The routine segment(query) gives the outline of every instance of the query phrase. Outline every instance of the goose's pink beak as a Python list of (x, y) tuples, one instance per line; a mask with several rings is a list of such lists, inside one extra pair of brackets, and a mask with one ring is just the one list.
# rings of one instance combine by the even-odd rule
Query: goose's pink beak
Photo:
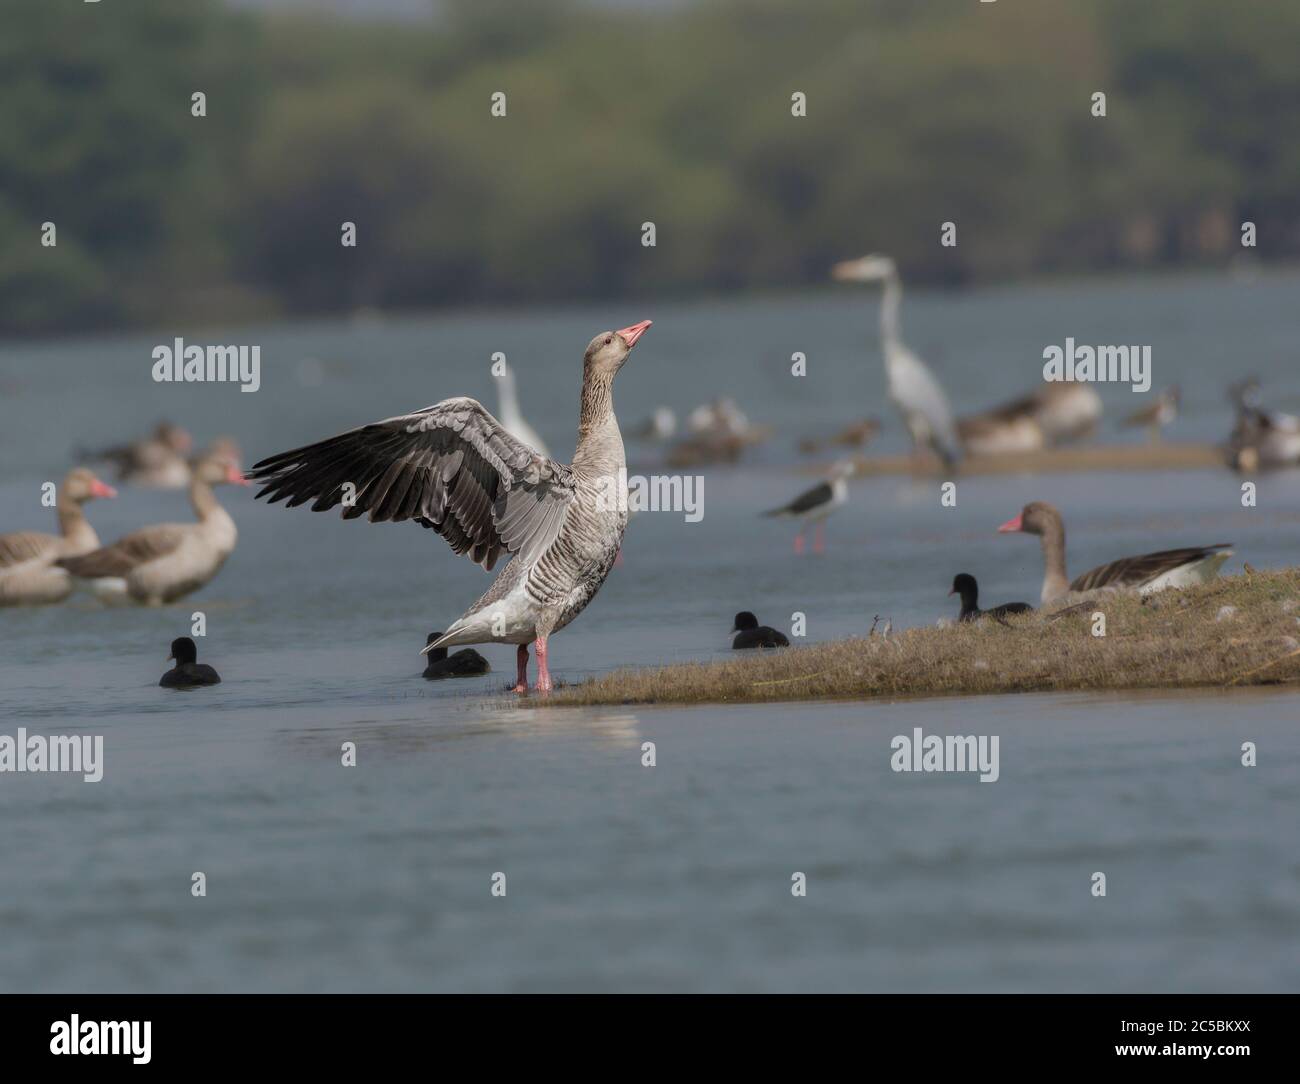
[(114, 498), (118, 495), (115, 488), (96, 479), (92, 481), (90, 488), (90, 493), (93, 498)]
[(638, 323), (617, 331), (616, 333), (623, 339), (629, 349), (632, 348), (639, 339), (652, 324), (652, 320), (645, 320)]
[(1023, 531), (1023, 513), (1022, 513), (1001, 525), (998, 529), (999, 533), (1015, 532)]
[(251, 486), (252, 484), (242, 473), (238, 468), (232, 465), (228, 465), (226, 469), (226, 479), (228, 483), (244, 486)]

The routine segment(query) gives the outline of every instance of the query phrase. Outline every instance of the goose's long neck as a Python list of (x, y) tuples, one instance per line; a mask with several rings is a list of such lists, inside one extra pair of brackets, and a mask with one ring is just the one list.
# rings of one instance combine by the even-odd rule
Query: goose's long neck
[(1058, 520), (1053, 520), (1048, 522), (1041, 535), (1041, 543), (1045, 565), (1045, 574), (1041, 598), (1044, 603), (1064, 595), (1069, 592), (1069, 581), (1066, 569), (1064, 525)]
[(626, 465), (623, 442), (613, 407), (612, 390), (613, 375), (592, 372), (585, 375), (581, 398), (578, 440), (573, 462), (575, 468), (597, 473), (613, 473)]
[(99, 548), (99, 542), (97, 534), (86, 519), (80, 502), (59, 496), (56, 511), (61, 535), (70, 546), (86, 552)]
[(193, 509), (200, 523), (205, 524), (219, 523), (223, 526), (228, 525), (233, 528), (233, 521), (218, 501), (211, 485), (198, 477), (197, 472), (190, 485), (190, 497)]
[(902, 294), (901, 279), (895, 274), (891, 274), (885, 281), (880, 311), (880, 322), (882, 341), (887, 350), (901, 344), (900, 313)]
[(221, 556), (222, 561), (234, 549), (237, 539), (237, 528), (233, 519), (217, 500), (211, 485), (199, 478), (196, 471), (190, 486), (191, 503), (199, 522), (198, 528), (207, 541)]

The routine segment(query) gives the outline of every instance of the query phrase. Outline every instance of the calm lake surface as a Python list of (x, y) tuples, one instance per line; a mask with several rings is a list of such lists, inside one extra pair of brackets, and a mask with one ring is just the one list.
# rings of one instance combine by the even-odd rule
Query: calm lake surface
[[(370, 525), (255, 503), (249, 490), (218, 491), (240, 526), (240, 546), (215, 581), (177, 607), (104, 610), (86, 598), (39, 611), (0, 610), (0, 732), (103, 734), (105, 779), (1, 774), (0, 987), (7, 990), (1293, 990), (1300, 987), (1299, 700), (1291, 691), (960, 698), (849, 704), (542, 711), (501, 692), (513, 673), (513, 647), (485, 646), (491, 676), (426, 684), (418, 649), (480, 594), (490, 577), (414, 525)], [(52, 528), (38, 488), (63, 476), (74, 447), (111, 444), (173, 417), (203, 442), (229, 432), (248, 460), (460, 393), (495, 407), (489, 356), (503, 350), (517, 370), (529, 419), (562, 459), (574, 445), (581, 349), (596, 330), (655, 319), (618, 381), (616, 402), (626, 430), (662, 402), (679, 410), (724, 393), (777, 435), (739, 467), (704, 469), (702, 522), (664, 511), (634, 518), (619, 566), (590, 609), (551, 643), (556, 678), (725, 654), (732, 614), (747, 607), (778, 627), (806, 613), (809, 642), (864, 632), (877, 613), (902, 628), (953, 615), (952, 574), (975, 573), (987, 603), (1037, 598), (1043, 570), (1036, 539), (995, 533), (1028, 499), (1050, 499), (1065, 512), (1073, 571), (1130, 553), (1228, 540), (1256, 568), (1300, 564), (1300, 471), (1261, 477), (1258, 508), (1241, 508), (1239, 479), (1225, 470), (959, 479), (957, 508), (940, 508), (936, 481), (889, 478), (860, 482), (829, 526), (826, 556), (793, 558), (790, 525), (756, 516), (810, 484), (795, 439), (873, 413), (886, 421), (876, 452), (903, 448), (902, 426), (884, 401), (873, 295), (862, 289), (807, 296), (229, 328), (161, 328), (151, 334), (0, 346), (0, 531)], [(1300, 410), (1295, 273), (1246, 280), (1206, 277), (1021, 287), (956, 294), (908, 292), (904, 336), (935, 367), (960, 410), (976, 410), (1034, 386), (1047, 344), (1150, 343), (1157, 387), (1181, 383), (1185, 410), (1169, 439), (1219, 442), (1232, 426), (1224, 385), (1257, 372), (1275, 407)], [(150, 350), (173, 339), (261, 345), (262, 390), (152, 383)], [(1000, 735), (1001, 779), (892, 773), (890, 739), (913, 731)], [(106, 541), (145, 524), (191, 517), (184, 494), (124, 488), (118, 500), (91, 505), (90, 518)], [(223, 673), (222, 686), (187, 693), (157, 689), (171, 638), (189, 633), (194, 611), (207, 615), (199, 656)], [(1106, 386), (1105, 441), (1144, 439), (1113, 424), (1145, 398)], [(658, 450), (628, 444), (632, 472), (660, 472)], [(808, 355), (809, 377), (788, 375), (793, 351)], [(1240, 766), (1242, 741), (1258, 743), (1258, 767)], [(340, 766), (342, 742), (357, 742), (358, 766)], [(641, 767), (642, 742), (656, 742), (657, 767)], [(207, 898), (190, 896), (193, 872), (207, 874)], [(1106, 898), (1090, 895), (1093, 872), (1107, 874)], [(791, 896), (792, 873), (807, 874), (807, 897)], [(490, 895), (495, 872), (508, 878), (505, 898)]]

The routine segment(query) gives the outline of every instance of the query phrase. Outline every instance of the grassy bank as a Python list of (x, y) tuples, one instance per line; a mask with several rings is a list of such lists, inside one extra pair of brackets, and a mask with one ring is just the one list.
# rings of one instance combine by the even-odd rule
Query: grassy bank
[[(546, 702), (555, 706), (661, 703), (673, 704), (893, 697), (897, 696), (1082, 690), (1219, 687), (1300, 682), (1300, 569), (1227, 577), (1197, 588), (1165, 591), (1147, 598), (1117, 594), (1059, 616), (1025, 615), (1003, 625), (991, 620), (949, 628), (929, 627), (893, 634), (770, 651), (739, 652), (725, 661), (621, 671), (556, 691)], [(1105, 636), (1093, 636), (1093, 612), (1105, 613)]]

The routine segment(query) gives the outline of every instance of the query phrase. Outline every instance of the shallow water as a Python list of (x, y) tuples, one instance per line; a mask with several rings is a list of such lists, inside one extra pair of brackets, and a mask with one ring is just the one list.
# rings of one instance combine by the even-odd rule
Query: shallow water
[[(185, 603), (159, 610), (103, 610), (88, 600), (36, 611), (0, 611), (0, 731), (105, 735), (107, 769), (102, 782), (0, 774), (0, 988), (37, 990), (781, 989), (947, 990), (1294, 989), (1300, 979), (1296, 822), (1300, 700), (1285, 690), (1192, 696), (1034, 696), (803, 705), (543, 711), (519, 705), (500, 690), (509, 681), (514, 649), (482, 648), (497, 669), (490, 677), (432, 684), (418, 678), (426, 632), (450, 621), (490, 578), (412, 525), (344, 523), (223, 489), (241, 544), (217, 580)], [(864, 632), (874, 615), (925, 625), (956, 610), (945, 594), (956, 571), (977, 575), (986, 603), (1036, 599), (1042, 562), (1034, 540), (994, 530), (1029, 498), (1051, 498), (1065, 510), (1075, 571), (1129, 552), (1230, 540), (1258, 568), (1296, 564), (1300, 471), (1260, 482), (1259, 508), (1242, 509), (1238, 479), (1225, 471), (986, 477), (959, 481), (958, 507), (939, 507), (936, 484), (877, 478), (857, 485), (830, 525), (828, 554), (796, 560), (787, 525), (757, 518), (808, 483), (796, 470), (795, 436), (877, 412), (888, 425), (879, 450), (901, 447), (900, 426), (882, 402), (873, 306), (864, 294), (193, 332), (168, 328), (152, 336), (8, 346), (0, 351), (0, 530), (49, 527), (39, 482), (59, 479), (72, 446), (101, 445), (145, 429), (166, 414), (192, 427), (200, 441), (233, 432), (251, 459), (449, 395), (473, 394), (492, 404), (488, 357), (503, 349), (520, 371), (530, 419), (561, 455), (573, 444), (577, 353), (596, 329), (651, 315), (656, 321), (618, 381), (619, 415), (629, 424), (666, 401), (678, 409), (729, 391), (779, 437), (744, 467), (704, 471), (705, 518), (651, 512), (633, 519), (620, 565), (589, 610), (551, 646), (561, 679), (638, 664), (725, 653), (732, 613), (750, 607), (772, 625), (806, 613), (810, 641)], [(1296, 275), (1249, 282), (1197, 279), (908, 296), (907, 338), (941, 373), (956, 400), (972, 407), (1008, 397), (1034, 381), (1043, 346), (1074, 335), (1080, 342), (1152, 342), (1157, 385), (1182, 382), (1186, 411), (1175, 439), (1220, 440), (1231, 424), (1221, 386), (1248, 370), (1260, 372), (1279, 406), (1300, 402), (1300, 366), (1294, 364)], [(263, 390), (252, 396), (230, 387), (154, 386), (148, 350), (180, 332), (191, 341), (261, 343)], [(889, 738), (912, 731), (999, 734), (1001, 780), (893, 774)], [(90, 508), (104, 538), (159, 520), (189, 518), (184, 495), (131, 490)], [(206, 614), (200, 652), (226, 683), (193, 693), (155, 687), (172, 638)], [(1129, 391), (1103, 388), (1111, 417), (1137, 400)], [(807, 353), (810, 376), (788, 377), (789, 353)], [(1258, 742), (1260, 766), (1240, 767), (1240, 743)], [(358, 767), (339, 766), (341, 742), (358, 742)], [(790, 874), (808, 874), (808, 897), (790, 896)], [(190, 874), (208, 875), (208, 897), (191, 897)], [(1089, 894), (1093, 871), (1109, 877), (1106, 899)], [(640, 766), (642, 741), (655, 741), (659, 764)], [(654, 469), (653, 452), (633, 451), (633, 469)], [(490, 876), (504, 871), (505, 898), (490, 896)]]

